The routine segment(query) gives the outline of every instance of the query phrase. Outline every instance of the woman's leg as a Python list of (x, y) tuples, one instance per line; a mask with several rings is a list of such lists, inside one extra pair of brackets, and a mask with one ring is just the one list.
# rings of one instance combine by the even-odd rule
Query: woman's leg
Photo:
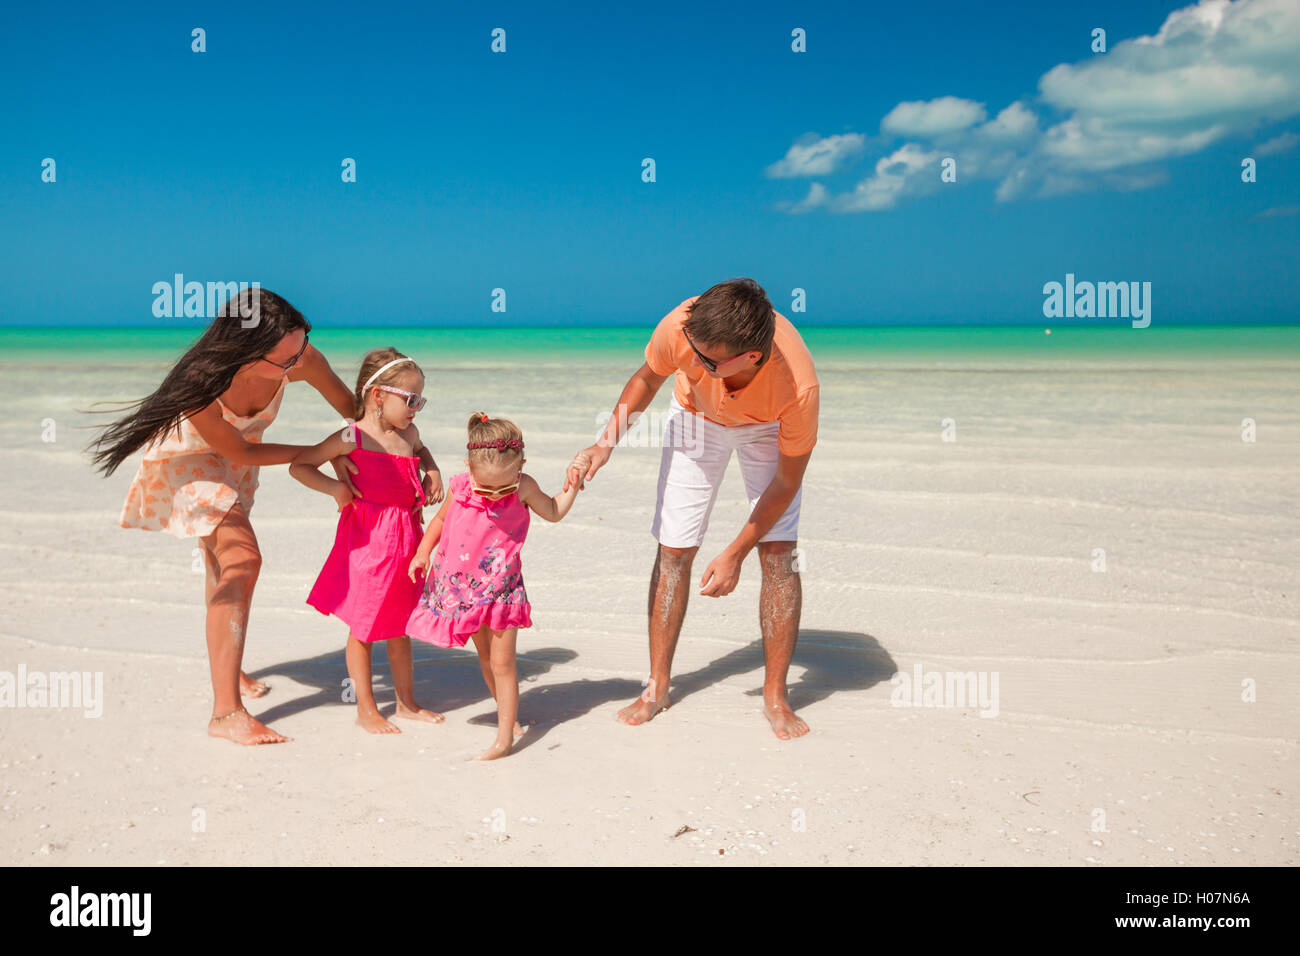
[(414, 700), (413, 691), (413, 657), (410, 637), (406, 636), (387, 640), (386, 647), (397, 700), (396, 717), (439, 723), (444, 720), (443, 715), (419, 706)]
[[(213, 553), (206, 543), (205, 539), (200, 539), (204, 556), (206, 569), (205, 578), (205, 606), (210, 606), (213, 594), (218, 584), (220, 571)], [(252, 678), (241, 669), (239, 674), (240, 692), (243, 697), (257, 698), (265, 695), (269, 690), (269, 686), (263, 682)]]
[(477, 757), (483, 761), (509, 755), (517, 727), (518, 695), (515, 653), (517, 628), (509, 628), (499, 631), (491, 631), (490, 664), (498, 710), (498, 730), (497, 737), (492, 746)]
[(357, 709), (356, 721), (359, 726), (371, 733), (401, 733), (400, 729), (385, 718), (379, 712), (373, 695), (372, 678), (372, 644), (358, 641), (353, 635), (349, 634), (346, 650), (347, 667), (356, 697)]
[(214, 697), (213, 719), (209, 723), (209, 734), (244, 744), (277, 743), (291, 739), (274, 732), (242, 709), (239, 679), (249, 608), (261, 564), (261, 554), (248, 517), (241, 505), (236, 503), (213, 533), (200, 540), (208, 554), (209, 570), (215, 577), (207, 591), (206, 635)]

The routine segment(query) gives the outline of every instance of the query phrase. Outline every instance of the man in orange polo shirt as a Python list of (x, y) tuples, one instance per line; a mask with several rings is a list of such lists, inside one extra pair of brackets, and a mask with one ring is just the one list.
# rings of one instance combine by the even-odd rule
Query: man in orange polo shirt
[(700, 582), (702, 596), (721, 597), (735, 589), (744, 557), (757, 547), (761, 570), (760, 625), (765, 651), (764, 712), (779, 739), (807, 734), (808, 726), (789, 708), (786, 680), (798, 633), (802, 594), (795, 556), (802, 479), (818, 434), (819, 386), (811, 356), (792, 323), (774, 310), (761, 287), (751, 279), (738, 279), (716, 285), (697, 297), (686, 300), (660, 321), (645, 351), (645, 361), (628, 382), (600, 439), (585, 451), (592, 461), (585, 473), (571, 465), (564, 488), (590, 480), (607, 461), (624, 432), (647, 407), (669, 375), (675, 375), (674, 392), (665, 428), (656, 509), (651, 529), (660, 544), (650, 583), (649, 631), (651, 672), (644, 694), (617, 714), (622, 723), (641, 725), (667, 706), (671, 664), (686, 608), (691, 567), (733, 450), (737, 453), (751, 508), (746, 524), (728, 546), (707, 565)]

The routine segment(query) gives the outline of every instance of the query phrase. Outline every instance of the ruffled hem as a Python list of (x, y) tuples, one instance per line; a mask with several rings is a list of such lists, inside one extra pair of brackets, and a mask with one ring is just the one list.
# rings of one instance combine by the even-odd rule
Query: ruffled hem
[(513, 627), (526, 628), (531, 626), (531, 607), (527, 604), (508, 604), (499, 602), (475, 607), (459, 618), (443, 617), (421, 606), (415, 609), (408, 620), (406, 632), (410, 637), (444, 648), (465, 646), (473, 635), (486, 623), (490, 630), (502, 630)]
[(365, 612), (344, 606), (332, 606), (327, 600), (311, 594), (305, 602), (325, 616), (333, 616), (349, 627), (350, 634), (362, 643), (372, 643), (406, 636), (401, 621), (386, 622), (372, 619), (364, 630), (360, 625), (366, 616)]

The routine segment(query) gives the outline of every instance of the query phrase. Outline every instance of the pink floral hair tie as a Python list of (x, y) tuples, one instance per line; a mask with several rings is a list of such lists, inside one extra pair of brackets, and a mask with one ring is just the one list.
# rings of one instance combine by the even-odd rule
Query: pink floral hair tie
[(524, 444), (520, 439), (511, 439), (495, 439), (487, 441), (476, 441), (467, 443), (467, 449), (486, 448), (492, 448), (500, 450), (523, 450)]

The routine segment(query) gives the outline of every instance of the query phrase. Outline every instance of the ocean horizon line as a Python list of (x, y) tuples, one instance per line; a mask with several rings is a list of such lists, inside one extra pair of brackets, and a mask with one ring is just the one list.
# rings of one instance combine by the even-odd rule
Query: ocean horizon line
[[(974, 322), (807, 322), (791, 320), (797, 329), (993, 329), (1050, 328), (1054, 330), (1113, 329), (1130, 328), (1129, 318), (1054, 321), (1046, 318), (1040, 321)], [(658, 319), (642, 322), (566, 323), (492, 321), (490, 326), (483, 323), (419, 323), (415, 322), (353, 323), (311, 322), (313, 330), (335, 330), (340, 331), (377, 329), (472, 330), (511, 328), (547, 330), (653, 329)], [(211, 319), (190, 322), (101, 324), (86, 322), (24, 323), (0, 321), (0, 331), (28, 331), (82, 329), (137, 331), (184, 331), (206, 329)], [(1300, 328), (1300, 319), (1288, 320), (1213, 321), (1187, 320), (1154, 322), (1143, 332), (1153, 328)]]

